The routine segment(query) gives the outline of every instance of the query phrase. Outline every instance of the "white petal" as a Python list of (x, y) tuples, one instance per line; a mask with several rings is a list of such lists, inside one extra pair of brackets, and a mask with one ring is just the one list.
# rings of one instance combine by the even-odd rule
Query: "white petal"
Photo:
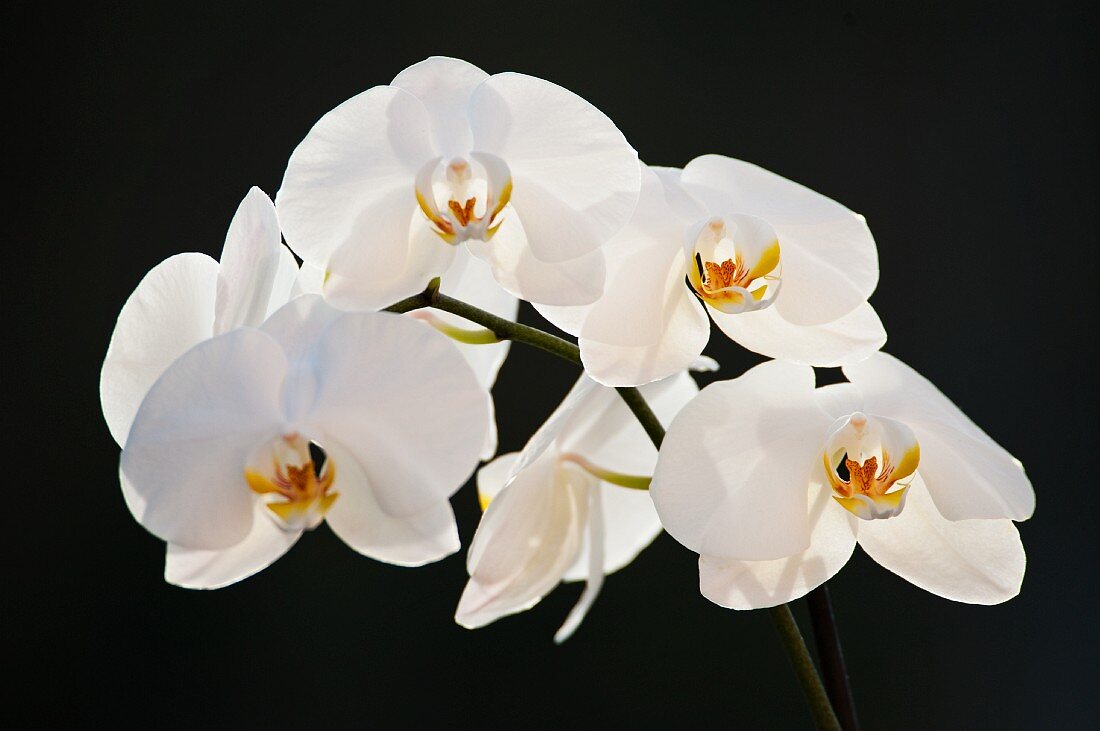
[(942, 516), (930, 498), (919, 472), (909, 488), (904, 510), (895, 518), (860, 522), (858, 536), (861, 547), (878, 563), (914, 584), (937, 595), (960, 602), (989, 605), (1006, 601), (1019, 593), (1025, 569), (1026, 557), (1016, 526), (1007, 519), (949, 521)]
[(347, 313), (328, 326), (321, 335), (312, 357), (320, 388), (309, 420), (353, 453), (365, 472), (379, 505), (390, 515), (411, 517), (447, 499), (465, 482), (477, 464), (489, 422), (486, 393), (453, 343), (445, 336), (404, 316), (388, 313)]
[[(657, 460), (656, 449), (640, 424), (618, 394), (612, 389), (603, 387), (589, 396), (564, 425), (557, 439), (559, 451), (577, 453), (605, 470), (626, 474), (651, 476)], [(670, 425), (675, 415), (699, 392), (695, 382), (685, 371), (664, 380), (644, 386), (640, 390), (647, 403), (664, 426)]]
[[(602, 540), (602, 574), (610, 574), (626, 566), (661, 533), (662, 528), (652, 501), (646, 491), (630, 489), (602, 482), (599, 489), (602, 493)], [(590, 537), (585, 534), (576, 559), (564, 575), (563, 581), (576, 581), (588, 579), (590, 573), (589, 560)]]
[(599, 594), (605, 579), (604, 564), (604, 530), (605, 520), (603, 514), (603, 491), (597, 488), (588, 490), (588, 515), (584, 536), (588, 547), (586, 585), (580, 597), (564, 622), (554, 636), (555, 643), (560, 644), (569, 639), (579, 626), (591, 608)]
[[(483, 510), (505, 488), (511, 479), (518, 471), (513, 469), (520, 455), (517, 451), (499, 456), (483, 466), (478, 470), (476, 479), (478, 499)], [(469, 565), (473, 565), (474, 554), (472, 550), (468, 554)]]
[(327, 268), (335, 252), (346, 246), (367, 248), (376, 260), (380, 280), (402, 267), (406, 240), (387, 239), (396, 231), (404, 233), (416, 208), (414, 181), (419, 167), (436, 156), (430, 142), (431, 117), (422, 103), (413, 95), (397, 87), (379, 85), (353, 97), (322, 117), (293, 152), (276, 199), (279, 217), (288, 244), (303, 260)]
[(337, 250), (327, 264), (328, 276), (323, 285), (325, 298), (341, 309), (370, 311), (384, 308), (406, 297), (422, 292), (432, 278), (440, 275), (448, 268), (455, 253), (455, 247), (442, 241), (431, 229), (423, 215), (406, 209), (404, 190), (396, 189), (380, 203), (377, 212), (367, 217), (372, 233)]
[(308, 359), (328, 325), (340, 318), (344, 313), (328, 304), (320, 295), (309, 294), (297, 297), (272, 314), (264, 323), (260, 329), (275, 339), (283, 349), (289, 363), (294, 363)]
[(239, 544), (252, 528), (254, 499), (243, 473), (250, 451), (280, 434), (284, 426), (279, 400), (288, 363), (278, 343), (265, 333), (246, 328), (203, 342), (185, 353), (160, 377), (142, 403), (121, 458), (125, 478), (144, 502), (140, 523), (160, 538), (190, 548), (217, 549)]
[(972, 422), (964, 413), (930, 382), (911, 368), (890, 355), (879, 353), (862, 362), (845, 366), (844, 373), (864, 394), (867, 412), (903, 421), (915, 432), (921, 451), (919, 468), (938, 509), (948, 520), (1008, 518), (1022, 521), (1032, 515), (1035, 501), (1034, 491), (1020, 463)]
[(523, 471), (489, 504), (471, 544), (469, 566), (471, 577), (462, 595), (456, 613), (456, 622), (470, 629), (483, 626), (503, 616), (530, 608), (559, 583), (565, 570), (574, 560), (587, 515), (588, 494), (585, 490), (558, 483), (554, 478), (556, 458), (548, 454)]
[(401, 517), (389, 515), (374, 497), (372, 486), (364, 470), (352, 452), (336, 441), (326, 440), (323, 446), (335, 467), (335, 478), (332, 489), (339, 494), (325, 518), (329, 526), (346, 543), (360, 553), (380, 561), (403, 566), (417, 566), (438, 560), (456, 552), (460, 546), (454, 514), (448, 501), (442, 500), (421, 513)]
[(614, 345), (648, 345), (659, 339), (667, 327), (667, 319), (686, 290), (684, 279), (683, 235), (690, 223), (677, 216), (667, 201), (664, 186), (656, 174), (643, 166), (641, 194), (638, 205), (628, 225), (604, 247), (608, 274), (603, 296), (593, 305), (581, 331), (581, 337)]
[(307, 262), (303, 262), (291, 291), (291, 297), (298, 296), (305, 294), (322, 294), (326, 273), (325, 269)]
[(830, 490), (819, 484), (811, 484), (808, 495), (809, 521), (812, 527), (809, 547), (799, 554), (769, 561), (746, 561), (700, 556), (699, 564), (701, 593), (711, 601), (723, 607), (735, 609), (755, 609), (775, 606), (800, 598), (835, 575), (849, 560), (856, 542), (852, 517), (832, 499)]
[(304, 292), (299, 287), (300, 268), (292, 253), (285, 245), (279, 245), (278, 264), (272, 287), (271, 295), (266, 309), (265, 316), (269, 316), (285, 304), (292, 298)]
[(550, 305), (575, 305), (592, 303), (602, 295), (606, 269), (603, 253), (596, 251), (568, 261), (546, 263), (536, 258), (527, 245), (527, 237), (517, 217), (506, 217), (493, 239), (489, 243), (472, 241), (467, 242), (467, 246), (474, 255), (490, 263), (494, 277), (502, 287), (517, 297), (535, 303)]
[(221, 255), (215, 311), (214, 334), (221, 334), (245, 325), (256, 326), (260, 324), (269, 310), (276, 278), (283, 260), (280, 230), (274, 205), (265, 193), (257, 187), (253, 187), (241, 202), (230, 224)]
[(886, 332), (877, 314), (871, 305), (865, 302), (839, 319), (819, 325), (796, 325), (784, 319), (776, 307), (738, 314), (728, 314), (708, 307), (712, 319), (725, 334), (747, 349), (766, 356), (795, 363), (820, 367), (834, 367), (864, 359), (882, 347), (886, 340)]
[(191, 589), (216, 589), (238, 582), (264, 569), (283, 555), (301, 537), (301, 531), (285, 531), (265, 514), (267, 510), (262, 501), (256, 499), (252, 530), (239, 544), (219, 549), (189, 549), (169, 542), (166, 550), (165, 579), (168, 583)]
[(833, 200), (789, 180), (749, 163), (718, 155), (704, 155), (690, 162), (684, 169), (681, 180), (690, 192), (708, 205), (712, 214), (746, 213), (766, 219), (779, 235), (783, 284), (775, 304), (786, 320), (799, 325), (821, 324), (838, 319), (868, 299), (878, 282), (878, 261), (875, 243), (864, 219)]
[(574, 337), (578, 336), (585, 320), (590, 310), (591, 302), (587, 305), (565, 306), (546, 305), (535, 302), (531, 302), (532, 306), (545, 320), (558, 329)]
[(710, 384), (674, 418), (661, 450), (650, 491), (665, 529), (688, 548), (709, 556), (755, 560), (782, 558), (807, 549), (811, 532), (807, 521), (806, 492), (814, 466), (818, 465), (825, 432), (831, 420), (813, 399), (814, 379), (812, 368), (771, 361), (752, 368), (738, 379)]
[(639, 346), (614, 346), (583, 338), (579, 339), (582, 361), (586, 371), (592, 378), (607, 386), (626, 386), (643, 384), (663, 378), (689, 367), (706, 346), (710, 335), (709, 320), (701, 304), (685, 289), (681, 289), (667, 316), (664, 333), (653, 344)]
[(174, 256), (162, 262), (148, 272), (128, 299), (120, 312), (101, 371), (100, 394), (104, 417), (116, 442), (124, 447), (134, 417), (142, 400), (155, 381), (174, 360), (194, 345), (212, 336), (214, 305), (218, 274), (218, 262), (203, 254), (187, 253)]
[(521, 219), (536, 257), (545, 262), (563, 262), (594, 251), (626, 224), (637, 202), (640, 183), (637, 155), (612, 121), (582, 98), (550, 82), (516, 73), (505, 73), (492, 76), (473, 92), (468, 110), (476, 149), (502, 157), (510, 167), (513, 179), (512, 204)]
[(489, 76), (479, 68), (465, 61), (447, 57), (435, 56), (408, 67), (396, 76), (391, 83), (415, 95), (426, 107), (431, 118), (431, 130), (437, 153), (446, 158), (467, 155), (471, 148), (472, 135), (466, 116), (466, 108), (473, 90)]

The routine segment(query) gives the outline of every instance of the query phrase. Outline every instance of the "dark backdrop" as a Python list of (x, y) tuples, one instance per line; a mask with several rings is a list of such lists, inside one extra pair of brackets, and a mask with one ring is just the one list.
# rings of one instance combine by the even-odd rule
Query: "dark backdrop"
[[(572, 3), (293, 3), (289, 8), (271, 2), (197, 7), (103, 3), (9, 8), (8, 142), (5, 308), (10, 329), (3, 367), (10, 449), (5, 471), (7, 567), (4, 665), (22, 681), (14, 708), (40, 722), (70, 713), (86, 722), (128, 719), (167, 726), (316, 722), (340, 726), (712, 725), (799, 729), (810, 720), (766, 614), (723, 611), (698, 595), (695, 557), (665, 535), (608, 583), (588, 621), (564, 648), (550, 642), (580, 587), (558, 589), (534, 610), (473, 633), (455, 626), (451, 615), (466, 577), (462, 555), (413, 571), (356, 556), (322, 526), (260, 576), (209, 594), (162, 583), (162, 545), (129, 517), (116, 486), (117, 451), (98, 413), (98, 370), (118, 309), (145, 271), (173, 252), (218, 252), (233, 209), (252, 183), (275, 194), (289, 153), (321, 113), (431, 53), (461, 56), (492, 72), (517, 69), (559, 82), (608, 112), (648, 163), (679, 165), (706, 151), (741, 156), (826, 193), (867, 216), (880, 248), (882, 280), (873, 300), (890, 332), (887, 349), (923, 372), (1027, 465), (1039, 496), (1036, 516), (1020, 526), (1030, 561), (1021, 597), (992, 609), (951, 603), (910, 586), (859, 553), (832, 584), (858, 703), (867, 728), (1065, 727), (1095, 719), (1096, 447), (1096, 25), (1083, 4), (917, 6), (901, 15), (854, 1), (801, 8), (668, 5), (639, 7)], [(576, 372), (548, 356), (516, 346), (496, 386), (502, 451), (518, 449), (563, 395)], [(754, 361), (716, 334), (710, 348), (730, 378)], [(467, 487), (455, 497), (464, 544), (476, 525), (475, 497)]]

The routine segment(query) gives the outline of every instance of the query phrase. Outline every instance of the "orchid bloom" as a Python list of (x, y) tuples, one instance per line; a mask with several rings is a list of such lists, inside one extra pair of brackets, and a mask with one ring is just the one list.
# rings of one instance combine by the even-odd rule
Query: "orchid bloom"
[[(457, 607), (456, 622), (468, 628), (478, 628), (505, 616), (531, 608), (562, 581), (587, 581), (585, 591), (554, 639), (560, 644), (576, 630), (597, 596), (605, 576), (625, 566), (660, 533), (661, 527), (649, 496), (645, 493), (657, 454), (642, 428), (616, 393), (582, 376), (565, 400), (521, 452), (502, 455), (478, 472), (478, 492), (484, 514), (469, 549), (467, 564), (470, 578)], [(691, 377), (684, 372), (641, 389), (658, 418), (667, 424), (675, 413), (699, 391)]]
[(592, 305), (568, 307), (535, 306), (541, 314), (558, 327), (578, 337), (585, 369), (593, 379), (610, 386), (636, 385), (658, 379), (687, 367), (702, 351), (709, 339), (709, 318), (729, 337), (753, 352), (797, 363), (826, 367), (859, 360), (879, 349), (887, 339), (882, 324), (867, 300), (878, 280), (877, 248), (864, 219), (838, 203), (793, 182), (751, 164), (718, 155), (705, 155), (690, 162), (684, 169), (644, 168), (641, 198), (630, 223), (604, 247), (608, 273), (604, 295)]
[(418, 565), (450, 555), (460, 547), (449, 499), (476, 467), (488, 422), (487, 400), (472, 371), (447, 338), (400, 315), (385, 313), (340, 313), (314, 295), (303, 295), (273, 314), (260, 328), (241, 328), (198, 344), (176, 360), (157, 381), (141, 404), (122, 454), (120, 469), (126, 501), (138, 522), (167, 543), (166, 581), (194, 589), (228, 585), (261, 570), (282, 555), (304, 532), (324, 520), (345, 543), (364, 555), (398, 565)]
[(665, 530), (700, 556), (700, 590), (710, 600), (724, 607), (746, 609), (774, 606), (802, 596), (834, 575), (847, 562), (857, 542), (876, 562), (923, 589), (959, 602), (997, 604), (1018, 594), (1025, 568), (1025, 553), (1013, 521), (1027, 520), (1034, 510), (1034, 493), (1020, 463), (985, 434), (933, 385), (892, 356), (881, 353), (843, 369), (850, 382), (814, 389), (814, 373), (809, 367), (773, 361), (755, 367), (736, 379), (710, 385), (674, 419), (663, 444), (650, 491)]
[(342, 308), (379, 309), (422, 290), (428, 281), (446, 271), (460, 244), (489, 263), (495, 280), (516, 296), (535, 302), (562, 305), (591, 303), (603, 292), (604, 260), (598, 248), (626, 224), (637, 201), (640, 182), (637, 155), (612, 122), (588, 102), (551, 82), (516, 73), (489, 75), (465, 61), (435, 56), (401, 71), (391, 84), (370, 88), (322, 116), (293, 153), (276, 199), (288, 244), (303, 260), (326, 271), (325, 296)]
[(259, 326), (266, 316), (287, 302), (299, 270), (292, 254), (282, 243), (274, 205), (263, 191), (254, 186), (241, 202), (229, 226), (219, 262), (202, 253), (185, 253), (170, 257), (149, 271), (127, 300), (117, 320), (101, 372), (100, 391), (103, 414), (115, 441), (123, 447), (138, 407), (155, 381), (177, 357), (199, 342), (243, 326)]

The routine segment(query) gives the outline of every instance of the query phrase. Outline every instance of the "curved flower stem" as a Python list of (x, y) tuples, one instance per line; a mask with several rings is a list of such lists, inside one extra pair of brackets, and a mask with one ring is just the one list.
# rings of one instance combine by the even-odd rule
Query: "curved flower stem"
[(841, 731), (841, 727), (824, 687), (818, 674), (796, 622), (788, 606), (784, 604), (768, 610), (783, 641), (814, 716), (815, 722), (819, 729), (829, 729), (835, 731)]
[(838, 631), (827, 584), (822, 584), (807, 595), (807, 602), (812, 623), (815, 641), (829, 697), (839, 717), (844, 731), (859, 731), (860, 728), (849, 677), (840, 643)]
[[(438, 309), (460, 316), (491, 331), (499, 338), (525, 343), (582, 366), (579, 348), (574, 344), (544, 331), (505, 319), (439, 292), (439, 278), (433, 280), (423, 293), (402, 300), (387, 308), (388, 312), (403, 313), (427, 307)], [(796, 674), (809, 703), (818, 729), (841, 730), (840, 726), (800, 631), (787, 604), (769, 609)], [(618, 387), (617, 391), (643, 427), (655, 447), (659, 450), (666, 431), (638, 389), (634, 387)]]

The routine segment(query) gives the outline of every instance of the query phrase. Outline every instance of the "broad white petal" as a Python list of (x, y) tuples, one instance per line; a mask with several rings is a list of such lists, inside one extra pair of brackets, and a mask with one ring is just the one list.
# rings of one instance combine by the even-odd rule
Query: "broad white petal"
[(867, 412), (898, 420), (909, 426), (916, 435), (921, 450), (919, 470), (938, 509), (948, 520), (1008, 518), (1023, 521), (1032, 515), (1035, 502), (1034, 492), (1020, 462), (995, 442), (929, 381), (904, 363), (885, 353), (877, 353), (864, 361), (844, 366), (844, 374), (863, 392)]
[(463, 484), (477, 465), (488, 425), (488, 409), (485, 391), (451, 340), (434, 330), (401, 315), (386, 313), (346, 313), (326, 328), (314, 350), (312, 358), (319, 386), (310, 420), (354, 454), (366, 474), (378, 504), (392, 516), (413, 516), (447, 499)]
[(700, 592), (711, 601), (723, 607), (735, 609), (755, 609), (775, 606), (800, 598), (835, 575), (849, 560), (856, 542), (852, 516), (832, 500), (830, 489), (818, 484), (811, 484), (807, 501), (811, 528), (810, 545), (806, 550), (798, 554), (779, 559), (764, 561), (747, 561), (699, 556)]
[(272, 314), (264, 323), (260, 329), (275, 339), (283, 349), (288, 362), (294, 364), (308, 359), (328, 325), (340, 318), (344, 313), (328, 304), (319, 294), (307, 294), (297, 297)]
[(435, 56), (408, 67), (396, 76), (391, 84), (415, 95), (425, 106), (430, 116), (432, 137), (437, 153), (446, 158), (468, 155), (473, 139), (466, 116), (466, 108), (473, 90), (490, 76), (479, 68), (465, 61), (441, 56)]
[(252, 530), (254, 497), (243, 475), (250, 451), (279, 435), (285, 426), (279, 400), (288, 363), (278, 343), (267, 334), (246, 327), (201, 343), (180, 357), (157, 381), (140, 407), (121, 457), (121, 467), (126, 479), (143, 501), (142, 514), (136, 517), (146, 529), (164, 540), (189, 548), (216, 549), (236, 545)]
[(591, 303), (587, 305), (565, 306), (544, 305), (533, 301), (532, 306), (545, 320), (558, 329), (577, 338), (590, 309)]
[(998, 604), (1019, 594), (1027, 559), (1016, 527), (1009, 519), (979, 519), (951, 521), (942, 516), (933, 503), (919, 472), (910, 485), (904, 509), (898, 516), (885, 520), (862, 521), (859, 525), (858, 536), (860, 545), (876, 562), (921, 588), (948, 599), (975, 604)]
[(864, 359), (882, 347), (886, 340), (886, 332), (877, 314), (871, 305), (866, 302), (839, 319), (819, 325), (796, 325), (786, 320), (776, 307), (738, 314), (727, 314), (712, 308), (707, 308), (718, 327), (729, 337), (747, 349), (766, 356), (795, 363), (820, 367), (834, 367)]
[(270, 565), (290, 549), (301, 535), (301, 531), (289, 531), (281, 529), (267, 514), (262, 500), (255, 500), (254, 516), (251, 530), (241, 543), (221, 549), (190, 549), (171, 543), (167, 546), (165, 562), (165, 580), (169, 583), (191, 589), (217, 589), (240, 581), (256, 573)]
[(666, 199), (666, 191), (658, 175), (643, 166), (641, 196), (629, 224), (604, 247), (608, 274), (603, 296), (593, 305), (581, 331), (581, 337), (614, 345), (647, 345), (658, 339), (667, 327), (667, 320), (685, 290), (684, 277), (683, 236), (690, 223), (677, 215)]
[(361, 93), (322, 116), (291, 155), (276, 201), (279, 218), (288, 244), (303, 260), (326, 268), (336, 251), (346, 246), (367, 248), (377, 258), (378, 276), (385, 277), (401, 263), (399, 254), (407, 240), (387, 241), (395, 227), (386, 217), (403, 217), (405, 229), (416, 208), (414, 181), (419, 167), (436, 156), (430, 142), (431, 118), (422, 102), (405, 90), (391, 86), (378, 86)]
[(258, 187), (252, 187), (241, 202), (230, 224), (221, 254), (215, 310), (214, 334), (221, 334), (243, 326), (258, 326), (268, 312), (273, 293), (275, 281), (283, 261), (280, 229), (274, 205), (265, 193)]
[(403, 566), (417, 566), (436, 561), (454, 553), (461, 548), (453, 511), (448, 501), (444, 499), (420, 513), (399, 517), (388, 514), (375, 498), (367, 473), (352, 452), (336, 441), (326, 439), (322, 446), (333, 463), (336, 474), (332, 489), (339, 494), (326, 516), (329, 526), (346, 543), (360, 553), (380, 561)]
[(710, 336), (710, 322), (702, 305), (685, 289), (681, 287), (665, 323), (665, 330), (653, 344), (635, 346), (617, 346), (583, 338), (579, 340), (582, 361), (586, 371), (592, 378), (607, 386), (626, 386), (643, 384), (667, 377), (690, 366), (706, 346)]
[(737, 379), (711, 384), (689, 403), (672, 422), (660, 452), (650, 492), (665, 529), (688, 548), (709, 556), (755, 560), (782, 558), (803, 551), (809, 546), (810, 530), (807, 519), (806, 492), (814, 467), (818, 465), (825, 432), (831, 420), (815, 402), (813, 369), (772, 360), (751, 369)]
[(640, 177), (637, 156), (613, 122), (584, 99), (548, 81), (516, 73), (504, 73), (492, 76), (473, 92), (468, 110), (476, 150), (492, 153), (508, 162), (513, 178), (512, 206), (522, 220), (536, 258), (545, 262), (564, 262), (594, 251), (626, 224), (638, 200)]
[(431, 229), (422, 214), (407, 207), (405, 190), (394, 189), (367, 218), (372, 233), (335, 251), (327, 265), (328, 276), (323, 285), (325, 298), (341, 309), (371, 311), (384, 308), (404, 298), (422, 292), (431, 279), (442, 274), (450, 265), (456, 247), (441, 240)]
[(271, 295), (265, 313), (265, 318), (277, 310), (294, 297), (302, 293), (299, 287), (300, 268), (294, 256), (286, 246), (281, 244), (279, 247), (278, 264), (273, 283)]
[(705, 155), (691, 161), (684, 169), (681, 181), (692, 194), (708, 205), (712, 214), (746, 213), (765, 219), (779, 235), (783, 285), (774, 305), (788, 321), (801, 325), (821, 324), (838, 319), (868, 299), (878, 282), (878, 258), (875, 243), (864, 219), (838, 203), (801, 185), (749, 163), (718, 155)]
[(545, 455), (521, 473), (489, 504), (471, 544), (469, 566), (471, 577), (461, 597), (456, 613), (456, 622), (467, 628), (477, 628), (504, 616), (530, 608), (559, 583), (565, 570), (574, 560), (587, 517), (588, 494), (585, 490), (559, 483), (555, 478), (556, 461), (553, 455)]
[(506, 217), (491, 242), (468, 241), (467, 246), (474, 255), (490, 263), (494, 277), (499, 285), (518, 298), (535, 303), (550, 305), (571, 305), (590, 304), (602, 295), (606, 272), (606, 263), (602, 252), (595, 251), (571, 260), (548, 264), (536, 258), (527, 245), (527, 237), (517, 217)]
[(174, 256), (162, 262), (148, 272), (127, 300), (120, 313), (107, 351), (100, 378), (100, 396), (104, 417), (115, 441), (124, 447), (133, 420), (143, 399), (156, 380), (174, 360), (194, 345), (212, 336), (215, 297), (218, 278), (218, 262), (203, 254), (187, 253)]

